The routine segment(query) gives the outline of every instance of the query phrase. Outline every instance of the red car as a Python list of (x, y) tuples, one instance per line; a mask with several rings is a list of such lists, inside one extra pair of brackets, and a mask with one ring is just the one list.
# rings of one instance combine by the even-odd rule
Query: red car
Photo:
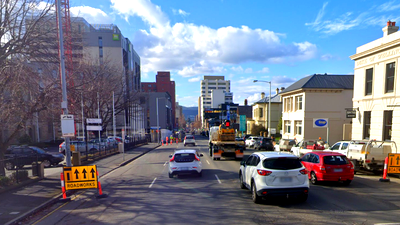
[(312, 184), (316, 184), (321, 181), (342, 181), (346, 185), (350, 184), (354, 177), (354, 168), (353, 164), (349, 161), (345, 155), (339, 153), (333, 152), (317, 151), (306, 153), (300, 160), (309, 172), (309, 178)]

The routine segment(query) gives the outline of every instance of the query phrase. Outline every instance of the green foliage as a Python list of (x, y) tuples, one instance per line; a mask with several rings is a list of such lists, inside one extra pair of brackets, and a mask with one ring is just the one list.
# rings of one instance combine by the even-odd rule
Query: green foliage
[(31, 137), (27, 134), (25, 134), (23, 135), (18, 138), (19, 144), (23, 145), (24, 144), (31, 144), (32, 142)]
[(0, 176), (0, 187), (3, 186), (7, 186), (11, 184), (11, 179), (9, 177), (5, 176)]
[(250, 132), (251, 132), (251, 135), (254, 135), (259, 136), (260, 134), (260, 132), (267, 132), (267, 130), (261, 125), (257, 125), (255, 124), (252, 128)]

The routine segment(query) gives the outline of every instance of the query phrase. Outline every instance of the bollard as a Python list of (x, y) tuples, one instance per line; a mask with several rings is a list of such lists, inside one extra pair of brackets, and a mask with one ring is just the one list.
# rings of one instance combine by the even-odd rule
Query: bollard
[(163, 140), (161, 140), (162, 146), (164, 145)]
[(386, 157), (385, 160), (384, 169), (383, 178), (380, 178), (379, 181), (382, 182), (389, 182), (390, 180), (391, 179), (387, 178), (387, 173), (388, 161), (388, 157)]
[(171, 138), (170, 143), (171, 146), (173, 141), (173, 140)]
[(166, 141), (166, 145), (168, 145), (168, 138)]
[(98, 196), (97, 194), (96, 198), (104, 198), (108, 196), (105, 194), (103, 194), (100, 181), (99, 179), (99, 175), (98, 171), (96, 171), (97, 175), (98, 183)]
[(64, 178), (64, 174), (62, 173), (60, 174), (61, 180), (61, 185), (63, 196), (62, 194), (63, 198), (61, 199), (60, 200), (60, 201), (65, 202), (72, 200), (69, 198), (67, 198), (66, 193)]
[(178, 139), (176, 139), (176, 144), (178, 144)]

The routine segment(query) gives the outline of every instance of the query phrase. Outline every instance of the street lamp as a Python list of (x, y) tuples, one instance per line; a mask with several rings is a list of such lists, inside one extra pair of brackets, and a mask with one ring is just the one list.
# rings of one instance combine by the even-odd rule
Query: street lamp
[(262, 82), (269, 83), (270, 87), (269, 98), (268, 115), (268, 134), (269, 138), (271, 135), (270, 136), (271, 128), (271, 81), (255, 80), (253, 80), (254, 84), (256, 82)]

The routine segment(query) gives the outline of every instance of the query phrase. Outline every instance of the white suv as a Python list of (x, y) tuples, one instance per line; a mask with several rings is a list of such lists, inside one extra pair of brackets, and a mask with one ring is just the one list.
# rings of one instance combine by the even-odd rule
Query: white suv
[(248, 137), (245, 141), (245, 146), (248, 147), (254, 147), (255, 142), (261, 137), (253, 136)]
[(193, 135), (186, 135), (184, 141), (184, 146), (191, 144), (191, 145), (195, 146), (196, 144), (195, 139)]
[(202, 175), (202, 164), (199, 158), (203, 156), (203, 154), (199, 154), (196, 150), (176, 150), (173, 155), (168, 156), (171, 158), (169, 164), (169, 178), (173, 178), (174, 175), (191, 174), (195, 174), (199, 176), (200, 178)]
[(249, 188), (252, 192), (252, 199), (254, 203), (259, 203), (263, 197), (272, 196), (272, 195), (289, 197), (296, 196), (301, 201), (306, 201), (308, 197), (309, 185), (308, 173), (305, 167), (303, 166), (298, 157), (288, 153), (278, 152), (257, 152), (249, 156), (246, 160), (241, 162), (240, 170), (239, 172), (240, 186), (242, 189)]

